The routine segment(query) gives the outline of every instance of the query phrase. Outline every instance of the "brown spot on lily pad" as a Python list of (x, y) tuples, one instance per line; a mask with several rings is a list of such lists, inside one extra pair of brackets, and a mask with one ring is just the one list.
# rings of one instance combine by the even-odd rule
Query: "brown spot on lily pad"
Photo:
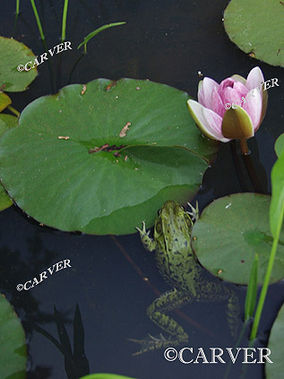
[(127, 122), (123, 128), (121, 130), (119, 134), (120, 137), (122, 138), (126, 136), (130, 126), (131, 126), (131, 122)]

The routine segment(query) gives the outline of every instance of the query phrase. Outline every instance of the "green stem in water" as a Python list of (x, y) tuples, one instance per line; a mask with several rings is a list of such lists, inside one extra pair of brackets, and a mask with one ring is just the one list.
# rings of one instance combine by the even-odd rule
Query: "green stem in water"
[(252, 327), (251, 335), (250, 336), (250, 340), (254, 340), (256, 337), (261, 316), (266, 296), (270, 280), (271, 273), (272, 271), (278, 244), (283, 221), (284, 211), (284, 206), (282, 206), (281, 220), (278, 225), (276, 232), (275, 238), (274, 238), (271, 250), (267, 268), (261, 292), (256, 311), (255, 316)]
[(20, 0), (16, 0), (16, 16), (17, 18), (19, 14), (20, 4)]
[(15, 108), (10, 105), (6, 108), (8, 109), (14, 114), (18, 117), (20, 116), (20, 112), (15, 109)]
[(30, 0), (33, 10), (36, 20), (37, 24), (40, 34), (40, 36), (43, 42), (45, 43), (45, 37), (43, 31), (43, 30), (39, 16), (35, 3), (35, 1), (34, 0)]
[(65, 41), (66, 37), (66, 22), (67, 18), (68, 4), (68, 0), (64, 0), (63, 16), (62, 19), (62, 27), (61, 42)]

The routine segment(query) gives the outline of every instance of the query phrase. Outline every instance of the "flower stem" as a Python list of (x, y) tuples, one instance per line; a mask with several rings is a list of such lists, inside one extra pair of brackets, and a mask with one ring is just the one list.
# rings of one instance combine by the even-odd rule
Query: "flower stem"
[(248, 150), (247, 139), (245, 138), (241, 139), (240, 138), (240, 142), (241, 150), (243, 155), (249, 155), (250, 153), (249, 148)]

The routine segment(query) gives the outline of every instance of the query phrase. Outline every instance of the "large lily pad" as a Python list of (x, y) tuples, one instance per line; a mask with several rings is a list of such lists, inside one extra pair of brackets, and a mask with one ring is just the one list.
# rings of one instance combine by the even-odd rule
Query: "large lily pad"
[(284, 306), (282, 306), (279, 312), (271, 330), (268, 344), (268, 348), (271, 350), (271, 354), (270, 358), (273, 362), (273, 364), (266, 363), (266, 379), (278, 379), (283, 376), (284, 368), (284, 363), (283, 356), (284, 352), (283, 347), (284, 323)]
[[(221, 278), (231, 282), (243, 284), (248, 284), (255, 253), (257, 253), (259, 258), (258, 277), (260, 283), (262, 283), (265, 273), (273, 239), (270, 231), (269, 220), (269, 216), (270, 196), (248, 193), (242, 194), (235, 194), (218, 199), (205, 208), (199, 220), (195, 223), (192, 233), (192, 240), (193, 248), (201, 264), (213, 274)], [(271, 277), (271, 283), (284, 278), (284, 229), (281, 234), (274, 266)]]
[(277, 0), (231, 0), (226, 9), (224, 15), (224, 23), (225, 29), (231, 40), (242, 50), (246, 53), (250, 53), (250, 56), (261, 60), (272, 65), (284, 67), (284, 2)]
[(36, 67), (28, 71), (18, 71), (17, 68), (20, 65), (24, 65), (31, 61), (33, 62), (36, 57), (30, 49), (22, 43), (19, 42), (11, 38), (0, 37), (0, 87), (3, 91), (8, 92), (15, 92), (24, 91), (30, 83), (34, 80), (37, 75), (37, 71)]
[[(0, 114), (0, 137), (2, 136), (4, 132), (8, 130), (12, 127), (16, 127), (18, 119), (14, 116), (4, 114)], [(1, 184), (0, 182), (0, 211), (1, 211), (7, 208), (13, 204), (12, 201)]]
[(216, 144), (202, 137), (187, 111), (186, 102), (189, 95), (168, 86), (147, 81), (124, 79), (114, 83), (105, 79), (97, 79), (85, 85), (71, 85), (64, 88), (57, 95), (43, 97), (34, 101), (22, 112), (19, 123), (20, 127), (6, 133), (0, 143), (0, 176), (8, 193), (24, 211), (40, 222), (67, 231), (77, 230), (89, 233), (132, 233), (143, 220), (148, 221), (148, 225), (153, 222), (156, 210), (160, 208), (167, 195), (172, 199), (181, 200), (197, 191), (207, 165), (202, 156), (210, 156), (216, 149)]
[(21, 379), (26, 378), (26, 354), (25, 335), (20, 321), (9, 303), (2, 294), (0, 296), (0, 344), (1, 348), (0, 361), (0, 377), (4, 379), (6, 378)]

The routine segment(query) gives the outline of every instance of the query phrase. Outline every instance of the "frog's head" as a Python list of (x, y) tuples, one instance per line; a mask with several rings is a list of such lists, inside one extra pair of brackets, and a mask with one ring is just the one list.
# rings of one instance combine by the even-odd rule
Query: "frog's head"
[(168, 251), (174, 248), (177, 249), (183, 244), (190, 244), (190, 235), (192, 224), (191, 218), (185, 210), (177, 202), (173, 201), (167, 201), (163, 206), (159, 212), (159, 214), (155, 222), (154, 231), (154, 239), (160, 251)]

